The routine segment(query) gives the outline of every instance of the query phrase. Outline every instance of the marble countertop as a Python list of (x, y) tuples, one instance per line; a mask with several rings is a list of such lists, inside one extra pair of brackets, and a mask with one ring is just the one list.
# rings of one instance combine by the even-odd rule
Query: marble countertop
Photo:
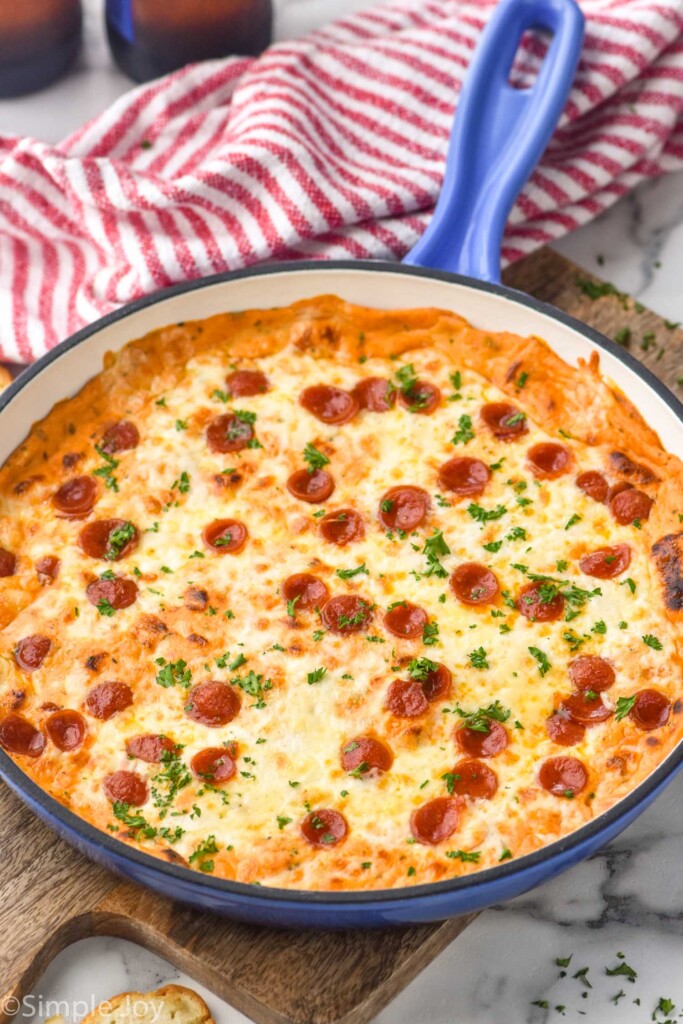
[[(580, 1021), (591, 1024), (646, 1024), (661, 998), (675, 1001), (676, 1010), (657, 1014), (657, 1020), (676, 1019), (683, 1011), (683, 887), (680, 864), (683, 845), (683, 777), (679, 779), (623, 836), (585, 863), (525, 897), (484, 913), (376, 1019), (375, 1024), (536, 1024), (547, 1021)], [(597, 221), (562, 241), (557, 248), (582, 266), (598, 272), (669, 319), (683, 320), (683, 297), (680, 268), (683, 261), (683, 174), (642, 186)], [(191, 984), (205, 996), (218, 1024), (246, 1024), (246, 1019), (156, 956), (118, 939), (95, 939), (76, 944), (57, 958), (36, 986), (24, 1009), (24, 1020), (38, 1022), (60, 1010), (75, 1024), (99, 1001), (126, 990), (148, 990), (170, 981)], [(86, 51), (71, 75), (47, 92), (12, 102), (0, 102), (0, 131), (33, 135), (54, 142), (119, 96), (130, 84), (110, 63), (101, 27), (101, 2), (87, 0)], [(342, 12), (370, 5), (367, 0), (279, 0), (276, 32), (280, 38), (296, 35)], [(638, 973), (636, 981), (604, 972), (626, 962)], [(555, 959), (573, 958), (562, 979)], [(588, 974), (572, 975), (588, 966)]]

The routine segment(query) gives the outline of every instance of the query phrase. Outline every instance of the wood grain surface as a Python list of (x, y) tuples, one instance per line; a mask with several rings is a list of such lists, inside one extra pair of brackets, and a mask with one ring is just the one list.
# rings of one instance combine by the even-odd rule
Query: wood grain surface
[[(75, 852), (32, 816), (4, 785), (0, 784), (0, 847), (3, 851), (0, 885), (0, 1008), (7, 997), (27, 994), (56, 954), (75, 940), (94, 935), (114, 935), (136, 941), (158, 953), (260, 1024), (365, 1024), (477, 916), (472, 915), (439, 924), (374, 932), (283, 932), (236, 923), (192, 911), (124, 883)], [(555, 305), (623, 343), (679, 395), (683, 394), (683, 333), (631, 299), (616, 292), (551, 251), (543, 249), (505, 273), (506, 283)], [(0, 1024), (9, 1019), (0, 1009)]]

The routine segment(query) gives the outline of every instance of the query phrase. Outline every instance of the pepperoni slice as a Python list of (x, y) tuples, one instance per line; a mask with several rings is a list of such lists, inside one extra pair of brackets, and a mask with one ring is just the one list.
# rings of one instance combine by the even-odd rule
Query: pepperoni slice
[(450, 583), (455, 596), (464, 604), (473, 606), (491, 604), (496, 598), (499, 591), (498, 579), (492, 571), (482, 564), (472, 562), (462, 564), (455, 569), (451, 576)]
[(219, 681), (210, 680), (199, 684), (191, 689), (185, 711), (188, 717), (194, 721), (211, 728), (216, 728), (226, 725), (235, 718), (239, 711), (241, 704), (240, 699), (234, 689)]
[(228, 781), (235, 775), (236, 769), (235, 761), (228, 750), (223, 747), (207, 748), (200, 751), (192, 758), (191, 765), (192, 772), (199, 778), (214, 784), (220, 784)]
[(386, 708), (397, 718), (415, 718), (420, 716), (428, 710), (429, 704), (422, 683), (416, 680), (394, 680), (389, 688), (386, 700)]
[(434, 412), (441, 402), (441, 391), (435, 384), (422, 380), (416, 380), (408, 391), (400, 391), (399, 396), (401, 404), (412, 413), (428, 415)]
[(320, 531), (324, 539), (339, 546), (344, 546), (355, 541), (363, 540), (365, 533), (363, 518), (353, 509), (345, 508), (334, 512), (330, 512), (321, 519), (320, 526)]
[(648, 521), (653, 501), (648, 495), (641, 491), (632, 487), (629, 487), (613, 495), (608, 502), (612, 514), (617, 522), (622, 525), (629, 525), (636, 521), (641, 522)]
[(384, 627), (395, 636), (405, 639), (411, 639), (421, 635), (429, 620), (427, 612), (422, 608), (407, 601), (403, 601), (395, 604), (387, 611), (384, 617)]
[(520, 591), (516, 601), (517, 608), (522, 615), (531, 621), (545, 622), (554, 621), (562, 617), (564, 610), (564, 599), (561, 593), (556, 593), (545, 584), (536, 582), (525, 585)]
[(301, 831), (305, 839), (314, 846), (319, 847), (335, 846), (344, 839), (348, 831), (348, 827), (345, 817), (339, 812), (332, 809), (319, 809), (309, 813), (301, 825)]
[(87, 734), (87, 726), (84, 718), (78, 711), (68, 710), (59, 710), (50, 715), (46, 721), (45, 726), (48, 735), (55, 746), (63, 752), (73, 752), (81, 747)]
[(452, 675), (448, 668), (442, 664), (437, 663), (435, 668), (428, 671), (424, 679), (421, 680), (421, 684), (425, 697), (430, 703), (435, 702), (446, 697), (450, 691), (452, 680)]
[(90, 603), (97, 607), (103, 602), (118, 610), (130, 607), (136, 600), (138, 593), (138, 586), (131, 580), (120, 578), (113, 579), (99, 579), (91, 582), (86, 588), (86, 596)]
[(118, 771), (104, 778), (103, 786), (105, 794), (112, 803), (123, 803), (129, 806), (138, 807), (142, 806), (148, 800), (148, 789), (146, 781), (134, 772), (126, 771)]
[(576, 479), (576, 485), (589, 497), (597, 502), (602, 503), (606, 501), (608, 493), (608, 484), (606, 479), (600, 472), (593, 470), (582, 472)]
[(40, 667), (50, 651), (52, 646), (51, 641), (43, 635), (37, 634), (21, 639), (16, 646), (14, 652), (15, 661), (20, 668), (28, 672), (36, 670)]
[(0, 722), (0, 746), (8, 752), (36, 758), (42, 754), (46, 744), (45, 736), (27, 720), (22, 716), (14, 712), (9, 712)]
[(58, 577), (60, 566), (60, 559), (55, 556), (48, 555), (41, 558), (36, 562), (35, 566), (39, 581), (43, 586), (52, 582)]
[(379, 740), (372, 737), (358, 737), (351, 740), (342, 747), (341, 756), (341, 765), (344, 771), (359, 776), (373, 776), (388, 771), (393, 763), (393, 754), (386, 744)]
[(567, 746), (573, 746), (581, 742), (585, 735), (585, 730), (584, 726), (574, 721), (561, 712), (555, 711), (546, 721), (546, 731), (549, 738), (554, 742), (560, 745)]
[(487, 465), (479, 459), (468, 457), (454, 457), (442, 465), (439, 470), (439, 482), (442, 488), (463, 496), (477, 496), (483, 493), (491, 477), (491, 473)]
[(631, 560), (631, 548), (627, 543), (614, 546), (601, 548), (583, 557), (580, 561), (580, 569), (587, 575), (602, 579), (612, 579), (624, 572), (629, 567)]
[(219, 554), (237, 554), (243, 549), (248, 537), (248, 531), (245, 525), (237, 520), (229, 519), (216, 520), (205, 528), (202, 535), (205, 545)]
[(608, 661), (598, 656), (586, 655), (576, 658), (569, 666), (569, 677), (575, 689), (581, 692), (589, 690), (599, 693), (611, 687), (615, 680), (615, 671)]
[(287, 481), (287, 488), (295, 498), (310, 503), (321, 503), (328, 499), (335, 489), (335, 483), (331, 474), (324, 470), (315, 470), (311, 472), (305, 468), (292, 473)]
[(214, 452), (221, 453), (235, 452), (247, 448), (249, 444), (254, 438), (254, 430), (250, 423), (231, 413), (227, 413), (214, 418), (210, 421), (206, 430), (206, 438), (209, 449)]
[(318, 419), (327, 424), (340, 425), (348, 422), (359, 412), (359, 404), (356, 398), (350, 393), (337, 387), (329, 385), (317, 385), (306, 388), (301, 394), (299, 400), (301, 405)]
[(9, 577), (14, 575), (16, 568), (16, 556), (12, 553), (1, 547), (0, 548), (0, 578)]
[(498, 790), (498, 778), (495, 772), (482, 761), (475, 759), (464, 759), (457, 763), (453, 769), (453, 793), (462, 796), (469, 796), (473, 798), (492, 798)]
[(166, 736), (158, 734), (142, 734), (129, 738), (126, 743), (126, 751), (129, 756), (150, 763), (160, 763), (165, 753), (175, 753), (178, 749), (178, 745)]
[(505, 402), (486, 403), (480, 410), (481, 419), (494, 436), (502, 440), (510, 440), (526, 434), (528, 430), (526, 415), (513, 405)]
[(101, 720), (107, 720), (133, 704), (133, 694), (131, 688), (126, 684), (120, 681), (106, 681), (96, 686), (90, 690), (86, 698), (86, 706), (91, 715)]
[(396, 530), (411, 531), (421, 524), (426, 517), (429, 510), (430, 502), (429, 495), (423, 489), (413, 486), (398, 486), (391, 489), (384, 494), (380, 502), (378, 516), (383, 526), (390, 530)]
[(633, 720), (637, 727), (644, 731), (651, 731), (667, 724), (670, 715), (671, 705), (667, 697), (655, 689), (648, 688), (637, 692), (635, 696), (635, 702), (629, 713), (629, 717)]
[(457, 728), (455, 734), (456, 741), (464, 753), (476, 758), (486, 758), (494, 756), (499, 753), (507, 747), (509, 740), (507, 731), (502, 724), (492, 719), (488, 719), (488, 731), (484, 732), (462, 725)]
[(127, 556), (137, 545), (139, 541), (139, 533), (136, 527), (127, 520), (119, 519), (105, 519), (94, 521), (83, 527), (79, 534), (78, 541), (80, 547), (89, 557), (111, 561), (117, 561)]
[(229, 393), (233, 397), (251, 397), (260, 394), (268, 393), (269, 387), (269, 382), (265, 374), (261, 371), (244, 369), (245, 370), (237, 370), (228, 375), (226, 381)]
[(584, 789), (588, 781), (588, 772), (583, 763), (576, 758), (568, 756), (558, 756), (545, 760), (541, 766), (539, 774), (539, 780), (544, 789), (558, 796), (573, 796)]
[(90, 476), (79, 476), (65, 482), (52, 496), (52, 502), (59, 516), (63, 518), (83, 518), (91, 512), (97, 499), (98, 489), (96, 481)]
[(527, 453), (527, 459), (533, 475), (540, 479), (555, 479), (567, 472), (571, 463), (571, 453), (566, 447), (558, 443), (544, 442), (532, 446)]
[(139, 431), (135, 425), (129, 421), (122, 420), (110, 427), (106, 432), (100, 446), (103, 451), (110, 455), (116, 452), (127, 450), (132, 450), (138, 446), (140, 439)]
[(417, 842), (427, 845), (436, 845), (451, 837), (457, 829), (460, 817), (460, 808), (457, 800), (446, 797), (439, 797), (424, 804), (412, 813), (410, 823), (411, 833)]
[(356, 594), (344, 594), (332, 597), (323, 607), (321, 615), (322, 622), (326, 629), (332, 632), (344, 635), (365, 630), (372, 618), (372, 604)]
[(591, 690), (587, 690), (572, 695), (564, 699), (560, 705), (560, 710), (573, 721), (586, 727), (601, 723), (605, 721), (612, 716), (612, 711), (604, 705), (599, 694)]
[(314, 575), (306, 573), (292, 575), (285, 580), (282, 587), (283, 599), (288, 602), (295, 601), (296, 610), (306, 610), (321, 607), (328, 598), (328, 589), (324, 582)]
[(369, 411), (382, 413), (389, 411), (394, 407), (396, 400), (396, 389), (391, 382), (383, 378), (371, 377), (359, 381), (353, 389), (352, 393), (360, 408)]

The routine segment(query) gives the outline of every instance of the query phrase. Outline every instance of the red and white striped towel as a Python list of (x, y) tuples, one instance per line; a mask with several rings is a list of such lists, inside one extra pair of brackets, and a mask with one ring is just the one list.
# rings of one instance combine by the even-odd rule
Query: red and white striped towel
[[(304, 257), (401, 257), (424, 229), (439, 190), (452, 117), (462, 79), (494, 0), (394, 0), (297, 40), (274, 46), (259, 59), (232, 59), (195, 65), (128, 93), (98, 118), (56, 146), (18, 137), (0, 137), (0, 357), (29, 362), (84, 324), (130, 300), (180, 280), (268, 260)], [(588, 221), (645, 178), (683, 167), (683, 0), (583, 0), (588, 22), (585, 48), (576, 83), (556, 135), (511, 215), (505, 240), (505, 260), (512, 261)], [(538, 58), (533, 41), (521, 56), (518, 75), (530, 75)]]

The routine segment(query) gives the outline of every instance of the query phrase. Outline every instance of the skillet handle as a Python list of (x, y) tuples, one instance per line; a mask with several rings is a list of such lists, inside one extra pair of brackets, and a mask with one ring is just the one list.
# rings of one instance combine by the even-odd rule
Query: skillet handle
[[(442, 190), (427, 230), (403, 261), (408, 264), (454, 272), (493, 282), (500, 281), (500, 251), (507, 218), (518, 195), (549, 142), (570, 91), (580, 54), (583, 38), (584, 18), (575, 0), (502, 0), (485, 28), (462, 88), (451, 135)], [(534, 84), (530, 89), (519, 89), (509, 84), (509, 73), (524, 30), (536, 28), (550, 31), (553, 37)]]

